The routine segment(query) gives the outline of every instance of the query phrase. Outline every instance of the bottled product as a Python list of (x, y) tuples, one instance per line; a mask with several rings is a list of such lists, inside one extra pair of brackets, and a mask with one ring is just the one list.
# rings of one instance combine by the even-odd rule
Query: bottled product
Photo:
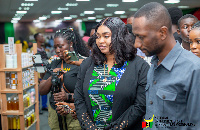
[(13, 106), (13, 110), (19, 110), (19, 100), (18, 102), (16, 97), (14, 97)]
[(25, 128), (29, 127), (28, 126), (27, 114), (26, 116), (25, 114), (24, 118)]
[(17, 116), (17, 130), (20, 130), (20, 118), (21, 117)]
[(12, 119), (13, 119), (12, 123), (13, 121), (13, 125), (12, 130), (17, 130), (17, 122), (16, 117), (15, 115)]
[(35, 119), (34, 110), (32, 109), (31, 113), (32, 123), (36, 120)]
[(31, 118), (30, 113), (27, 114), (28, 126), (32, 125), (31, 124)]
[(12, 106), (12, 102), (10, 97), (8, 97), (7, 106), (7, 110), (12, 110), (13, 109)]
[(12, 119), (13, 121), (12, 117), (8, 117), (8, 129), (11, 130), (13, 129), (13, 124)]

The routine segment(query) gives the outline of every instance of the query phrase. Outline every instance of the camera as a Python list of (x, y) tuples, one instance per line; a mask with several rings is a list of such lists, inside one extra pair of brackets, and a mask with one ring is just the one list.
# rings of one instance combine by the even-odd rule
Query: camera
[(36, 53), (33, 57), (33, 61), (34, 63), (33, 65), (35, 68), (37, 72), (42, 73), (48, 72), (51, 73), (52, 78), (51, 80), (52, 84), (51, 91), (52, 93), (56, 93), (61, 92), (62, 83), (60, 78), (58, 77), (65, 73), (61, 70), (57, 71), (58, 72), (53, 72), (53, 69), (51, 67), (51, 63), (52, 61), (60, 59), (60, 58), (56, 56), (52, 57), (49, 59), (48, 60), (47, 56), (45, 52), (38, 52), (40, 53)]

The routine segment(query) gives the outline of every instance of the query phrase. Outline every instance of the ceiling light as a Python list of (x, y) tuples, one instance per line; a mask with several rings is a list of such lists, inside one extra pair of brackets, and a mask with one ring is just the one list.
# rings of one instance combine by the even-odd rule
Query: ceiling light
[(46, 17), (39, 17), (39, 20), (46, 20), (48, 18)]
[(122, 0), (122, 2), (137, 2), (139, 0)]
[(21, 7), (17, 8), (20, 10), (23, 8)]
[(24, 0), (27, 1), (39, 1), (37, 0)]
[(115, 11), (114, 14), (124, 14), (126, 12), (124, 11)]
[(105, 8), (94, 8), (94, 10), (105, 10)]
[(36, 22), (34, 23), (39, 22), (40, 22), (40, 20), (33, 20), (33, 22)]
[(84, 14), (94, 14), (96, 12), (92, 11), (84, 11)]
[(83, 13), (81, 13), (80, 16), (85, 16), (85, 14)]
[(120, 18), (127, 18), (127, 15), (120, 15)]
[(99, 22), (103, 19), (97, 19), (96, 22)]
[(179, 0), (166, 0), (168, 1), (164, 1), (164, 3), (174, 4), (175, 3), (179, 3), (181, 1)]
[(70, 15), (71, 18), (77, 18), (79, 16), (75, 15)]
[(11, 23), (17, 23), (19, 22), (15, 20), (11, 20)]
[(82, 20), (81, 19), (77, 19), (76, 22), (82, 22)]
[(189, 8), (189, 6), (178, 6), (178, 8), (185, 9), (185, 8)]
[(110, 7), (118, 7), (120, 5), (118, 4), (108, 4), (105, 6)]
[(78, 6), (78, 3), (67, 3), (66, 6)]
[(88, 19), (87, 18), (83, 18), (83, 21), (88, 21)]
[(51, 14), (58, 14), (62, 13), (62, 11), (51, 11)]
[(21, 14), (26, 14), (28, 12), (26, 11), (16, 11), (16, 13)]
[(63, 8), (59, 7), (58, 10), (68, 10), (70, 8)]
[(91, 1), (89, 0), (75, 0), (78, 1)]
[(96, 18), (103, 18), (103, 16), (101, 15), (96, 15)]
[(55, 22), (60, 23), (63, 21), (61, 20), (55, 20)]
[(69, 17), (64, 17), (64, 20), (71, 20), (73, 18)]
[(105, 13), (104, 16), (112, 16), (112, 13)]
[(20, 18), (11, 18), (14, 20), (20, 20)]
[(92, 20), (96, 19), (96, 17), (88, 17), (88, 20)]
[(139, 9), (137, 8), (129, 8), (129, 11), (137, 11)]

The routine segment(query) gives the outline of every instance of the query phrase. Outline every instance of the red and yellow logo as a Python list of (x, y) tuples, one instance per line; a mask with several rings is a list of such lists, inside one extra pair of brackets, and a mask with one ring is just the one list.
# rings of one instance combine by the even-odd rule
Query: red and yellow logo
[(142, 123), (142, 128), (148, 128), (148, 127), (152, 128), (153, 124), (153, 122), (154, 114), (153, 117), (149, 120), (144, 119), (144, 121)]

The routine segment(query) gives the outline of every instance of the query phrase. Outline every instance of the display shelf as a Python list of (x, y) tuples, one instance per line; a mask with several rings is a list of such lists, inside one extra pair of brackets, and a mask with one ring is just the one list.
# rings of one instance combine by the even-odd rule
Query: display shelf
[(25, 88), (22, 89), (25, 90), (35, 86), (37, 84), (33, 84)]
[(36, 119), (29, 127), (25, 128), (25, 130), (27, 130), (31, 128), (37, 121)]
[[(1, 108), (0, 109), (1, 115), (1, 119), (2, 129), (4, 130), (8, 130), (8, 123), (7, 116), (10, 115), (18, 115), (20, 119), (20, 130), (27, 130), (34, 124), (36, 124), (36, 130), (40, 130), (39, 119), (39, 114), (38, 87), (38, 73), (36, 72), (34, 72), (34, 84), (30, 85), (29, 87), (23, 88), (22, 71), (27, 68), (32, 67), (33, 65), (22, 67), (22, 61), (21, 57), (22, 51), (22, 44), (15, 44), (15, 52), (17, 55), (17, 67), (19, 68), (5, 68), (5, 61), (6, 61), (3, 44), (0, 44), (0, 62), (1, 60), (0, 69), (0, 98), (1, 104), (0, 102)], [(6, 87), (5, 72), (17, 72), (17, 78), (18, 82), (17, 89), (7, 89)], [(36, 88), (35, 89), (35, 103), (31, 105), (28, 107), (24, 108), (23, 98), (24, 92), (24, 91), (32, 87)], [(10, 93), (16, 93), (18, 97), (19, 101), (19, 110), (7, 110), (7, 94)], [(24, 118), (25, 112), (25, 111), (29, 109), (34, 106), (35, 108), (35, 115), (36, 117), (34, 122), (27, 128), (25, 128)], [(33, 45), (33, 49), (35, 55), (37, 52), (37, 44), (35, 43)]]
[(1, 90), (1, 93), (5, 93), (3, 94), (8, 93), (22, 93), (22, 90), (12, 89), (4, 89), (6, 90)]
[(25, 111), (36, 104), (38, 102), (33, 103), (32, 105), (28, 105), (30, 106), (24, 108), (24, 112)]
[(23, 115), (23, 112), (19, 112), (19, 110), (7, 110), (6, 112), (2, 112), (2, 115)]

